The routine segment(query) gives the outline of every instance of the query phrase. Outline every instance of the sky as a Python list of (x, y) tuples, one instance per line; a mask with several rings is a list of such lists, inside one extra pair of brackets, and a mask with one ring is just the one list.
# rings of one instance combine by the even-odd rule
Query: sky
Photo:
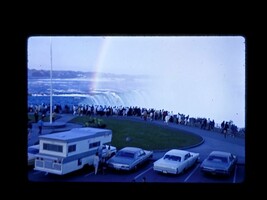
[(28, 38), (28, 68), (33, 69), (43, 69), (50, 70), (52, 65), (53, 70), (65, 70), (101, 72), (119, 74), (146, 75), (156, 77), (149, 87), (157, 93), (153, 98), (157, 98), (175, 112), (179, 111), (180, 113), (189, 114), (196, 117), (207, 117), (219, 124), (223, 120), (227, 121), (231, 120), (239, 127), (245, 127), (245, 70), (246, 66), (245, 49), (246, 44), (245, 37), (238, 36), (54, 36), (50, 37), (46, 36), (36, 36)]

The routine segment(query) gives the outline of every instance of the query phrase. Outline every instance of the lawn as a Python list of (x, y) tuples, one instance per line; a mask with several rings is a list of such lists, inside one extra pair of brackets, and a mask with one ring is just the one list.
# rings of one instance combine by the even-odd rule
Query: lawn
[[(79, 116), (70, 121), (72, 123), (76, 123), (84, 125), (89, 121), (93, 119), (98, 122), (102, 125), (105, 125), (105, 128), (112, 130), (113, 134), (112, 140), (111, 144), (115, 146), (120, 149), (126, 146), (134, 146), (149, 150), (165, 150), (175, 148), (182, 148), (193, 145), (197, 145), (202, 141), (202, 137), (191, 133), (174, 129), (167, 126), (163, 126), (151, 123), (148, 121), (134, 121), (130, 119), (110, 117), (103, 117), (91, 118), (84, 116)], [(94, 127), (96, 125), (93, 123), (87, 123)]]

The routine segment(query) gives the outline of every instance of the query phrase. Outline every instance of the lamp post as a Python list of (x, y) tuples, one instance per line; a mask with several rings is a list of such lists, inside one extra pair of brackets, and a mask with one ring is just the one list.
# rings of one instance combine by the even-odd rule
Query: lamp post
[(52, 104), (52, 98), (53, 94), (52, 89), (52, 39), (50, 36), (50, 61), (51, 65), (50, 74), (50, 125), (52, 122), (53, 109)]

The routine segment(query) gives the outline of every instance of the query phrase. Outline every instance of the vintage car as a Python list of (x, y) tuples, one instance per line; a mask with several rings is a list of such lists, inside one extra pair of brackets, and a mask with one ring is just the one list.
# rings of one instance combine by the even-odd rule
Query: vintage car
[(28, 156), (28, 165), (29, 167), (34, 165), (35, 159), (36, 154), (39, 153), (39, 144), (37, 145), (33, 145), (28, 147), (27, 158)]
[(187, 169), (191, 167), (196, 163), (199, 161), (199, 153), (196, 153), (183, 150), (176, 149), (172, 149), (165, 153), (164, 156), (153, 163), (153, 170), (159, 172), (163, 173), (176, 174), (184, 173)]
[(101, 150), (100, 148), (102, 154), (101, 157), (105, 159), (106, 160), (107, 160), (116, 154), (117, 150), (118, 149), (114, 146), (109, 145), (105, 144), (103, 146), (102, 144)]
[(141, 165), (150, 160), (153, 156), (153, 151), (145, 150), (142, 149), (137, 147), (125, 147), (121, 149), (116, 153), (116, 154), (107, 161), (107, 167), (111, 169), (121, 170), (128, 171), (135, 170)]
[(237, 156), (229, 152), (219, 151), (212, 151), (208, 156), (206, 159), (204, 159), (200, 166), (202, 172), (205, 173), (216, 175), (230, 175), (234, 169), (237, 162)]

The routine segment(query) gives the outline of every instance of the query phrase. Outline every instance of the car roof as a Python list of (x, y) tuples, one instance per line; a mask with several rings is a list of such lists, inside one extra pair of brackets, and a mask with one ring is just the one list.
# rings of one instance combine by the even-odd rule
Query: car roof
[(209, 154), (211, 155), (224, 156), (229, 156), (232, 154), (230, 152), (220, 151), (213, 151)]
[(135, 147), (125, 147), (120, 150), (131, 152), (136, 152), (142, 150), (141, 148)]
[(188, 153), (190, 153), (188, 151), (176, 149), (172, 149), (167, 152), (165, 153), (168, 154), (172, 154), (177, 155), (177, 154), (181, 156), (183, 156), (187, 154)]

